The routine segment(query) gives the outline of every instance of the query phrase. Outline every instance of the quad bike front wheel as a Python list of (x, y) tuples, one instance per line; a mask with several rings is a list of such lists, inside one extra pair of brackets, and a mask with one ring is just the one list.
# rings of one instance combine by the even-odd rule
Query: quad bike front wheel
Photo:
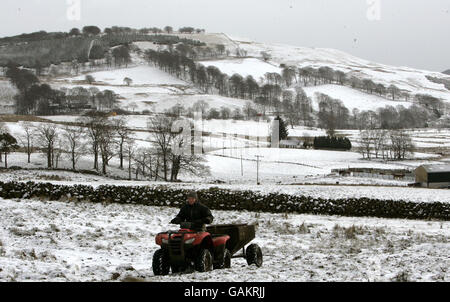
[(207, 272), (212, 270), (213, 268), (213, 258), (209, 250), (207, 249), (202, 249), (199, 254), (195, 260), (195, 270), (199, 271), (200, 272)]
[(224, 256), (221, 262), (216, 264), (214, 264), (214, 269), (220, 269), (227, 268), (231, 268), (231, 260), (232, 256), (230, 251), (227, 249), (225, 249), (224, 254)]
[(153, 256), (152, 265), (153, 271), (155, 275), (168, 275), (170, 270), (169, 256), (167, 252), (162, 249), (160, 249), (155, 252)]
[(245, 255), (248, 265), (250, 265), (254, 264), (258, 267), (261, 267), (263, 263), (263, 257), (261, 248), (256, 244), (252, 244), (248, 246), (246, 250)]

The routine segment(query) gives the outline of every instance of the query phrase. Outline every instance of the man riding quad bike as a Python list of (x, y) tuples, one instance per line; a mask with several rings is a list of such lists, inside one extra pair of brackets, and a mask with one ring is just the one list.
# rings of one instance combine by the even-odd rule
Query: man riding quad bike
[(198, 197), (196, 192), (189, 192), (188, 196), (187, 194), (188, 201), (180, 210), (179, 214), (169, 223), (174, 224), (179, 224), (184, 223), (183, 228), (191, 229), (196, 230), (202, 230), (206, 224), (211, 224), (213, 221), (214, 217), (213, 217), (209, 208), (199, 202), (198, 201)]
[[(231, 259), (234, 254), (252, 240), (255, 236), (255, 226), (246, 224), (234, 225), (214, 225), (206, 228), (206, 224), (210, 224), (214, 219), (209, 209), (204, 205), (198, 202), (198, 198), (195, 192), (188, 193), (188, 202), (181, 208), (179, 214), (170, 222), (174, 224), (178, 224), (182, 227), (176, 231), (170, 231), (157, 234), (155, 240), (157, 245), (162, 246), (153, 254), (153, 271), (155, 275), (167, 275), (171, 269), (173, 274), (184, 270), (189, 266), (193, 266), (195, 270), (202, 272), (209, 271), (213, 269), (228, 268), (231, 266)], [(243, 252), (243, 257), (247, 259), (248, 264), (256, 264), (259, 268), (262, 264), (262, 252), (258, 245), (252, 243)]]

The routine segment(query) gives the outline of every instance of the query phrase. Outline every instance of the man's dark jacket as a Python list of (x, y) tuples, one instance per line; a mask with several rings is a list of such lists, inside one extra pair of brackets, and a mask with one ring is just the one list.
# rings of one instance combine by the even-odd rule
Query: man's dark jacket
[(209, 208), (202, 204), (197, 201), (192, 205), (186, 204), (181, 208), (179, 214), (170, 222), (174, 224), (179, 224), (182, 222), (190, 222), (194, 225), (191, 227), (196, 229), (200, 228), (205, 224), (209, 224), (213, 222), (213, 217)]

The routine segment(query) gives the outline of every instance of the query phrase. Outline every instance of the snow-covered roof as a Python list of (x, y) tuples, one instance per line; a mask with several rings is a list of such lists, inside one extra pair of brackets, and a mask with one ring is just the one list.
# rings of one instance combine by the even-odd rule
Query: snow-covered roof
[(444, 164), (440, 165), (422, 165), (423, 168), (429, 173), (435, 173), (450, 172), (450, 165), (448, 164)]
[(280, 140), (280, 145), (289, 146), (297, 146), (301, 144), (301, 142), (300, 141), (292, 140)]

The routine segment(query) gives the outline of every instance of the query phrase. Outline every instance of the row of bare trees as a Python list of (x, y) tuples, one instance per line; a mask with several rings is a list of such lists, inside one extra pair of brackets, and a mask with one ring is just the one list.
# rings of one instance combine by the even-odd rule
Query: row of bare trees
[(400, 160), (404, 159), (413, 154), (415, 147), (409, 134), (403, 130), (384, 130), (375, 129), (371, 130), (365, 130), (360, 132), (360, 152), (363, 156), (363, 158), (372, 159), (373, 157), (378, 158)]
[(93, 114), (81, 117), (73, 124), (61, 126), (51, 123), (42, 123), (36, 126), (29, 122), (22, 123), (23, 132), (18, 138), (21, 148), (27, 155), (27, 162), (31, 163), (31, 154), (40, 151), (46, 158), (48, 168), (57, 168), (63, 157), (70, 163), (72, 170), (77, 170), (77, 164), (82, 156), (92, 156), (93, 169), (106, 175), (112, 159), (117, 157), (119, 164), (119, 169), (128, 169), (128, 179), (132, 178), (133, 169), (137, 179), (140, 174), (143, 178), (167, 181), (177, 181), (181, 171), (196, 175), (209, 174), (209, 168), (205, 164), (201, 149), (197, 152), (177, 152), (177, 150), (185, 150), (189, 151), (193, 148), (194, 138), (185, 133), (191, 134), (193, 124), (186, 121), (183, 127), (174, 128), (175, 118), (164, 115), (152, 116), (148, 121), (149, 141), (147, 141), (148, 147), (139, 147), (131, 129), (127, 125), (126, 120), (122, 117), (112, 119), (102, 114)]

